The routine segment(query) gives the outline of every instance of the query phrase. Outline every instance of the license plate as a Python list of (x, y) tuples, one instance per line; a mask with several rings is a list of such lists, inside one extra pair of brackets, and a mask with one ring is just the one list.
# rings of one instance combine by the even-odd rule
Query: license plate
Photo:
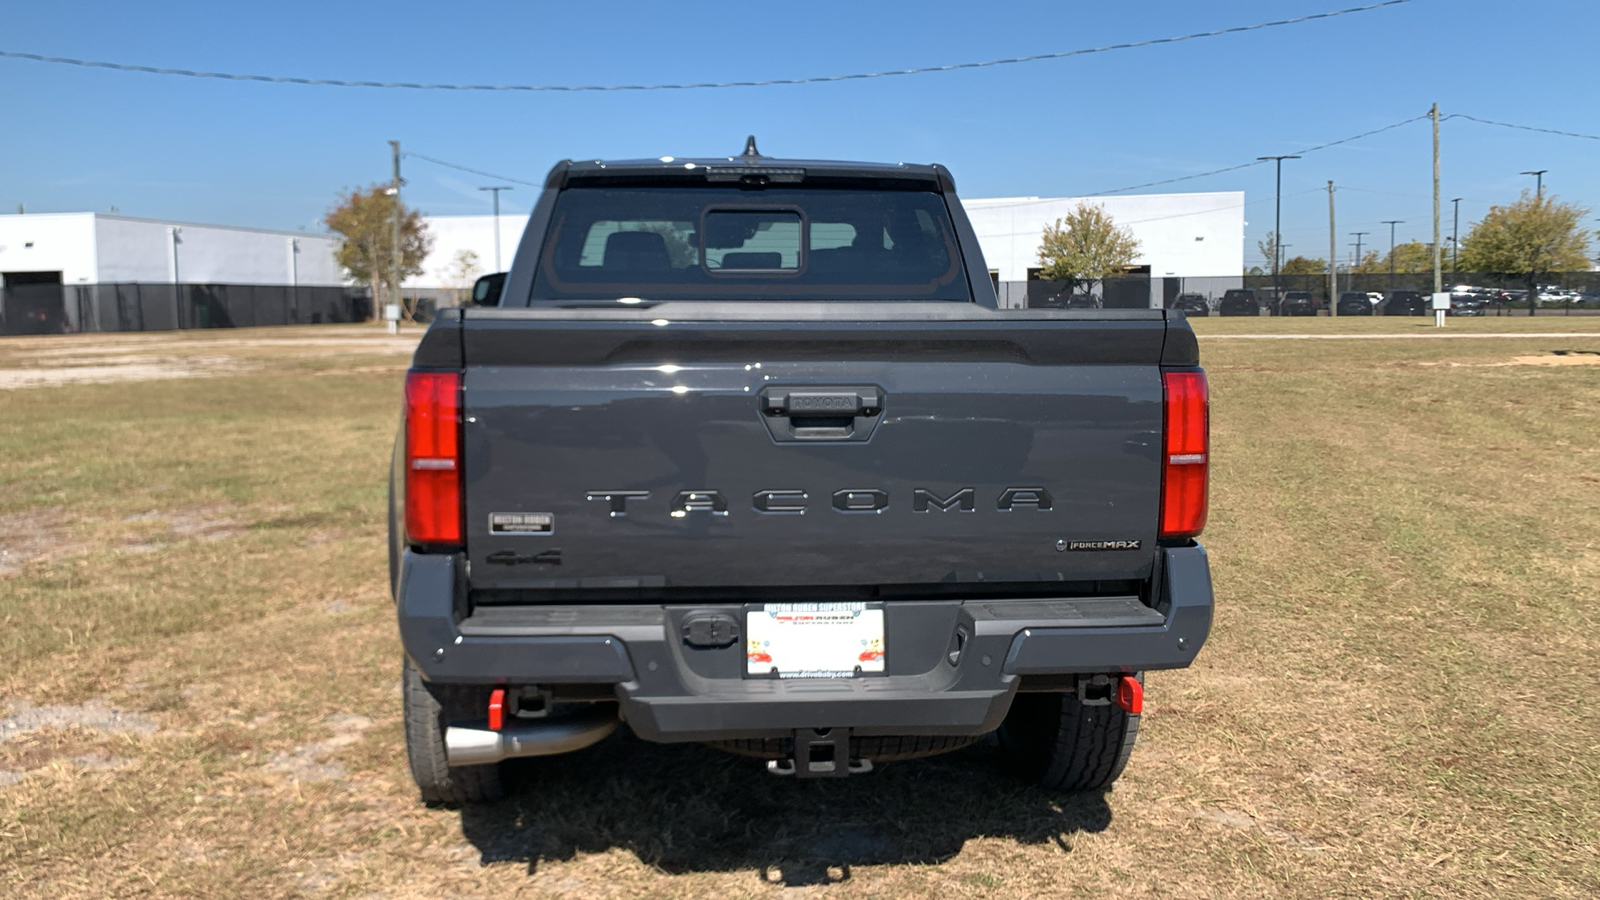
[(747, 675), (786, 678), (846, 678), (885, 672), (885, 644), (882, 606), (860, 602), (831, 603), (772, 603), (748, 611), (746, 619), (747, 651)]

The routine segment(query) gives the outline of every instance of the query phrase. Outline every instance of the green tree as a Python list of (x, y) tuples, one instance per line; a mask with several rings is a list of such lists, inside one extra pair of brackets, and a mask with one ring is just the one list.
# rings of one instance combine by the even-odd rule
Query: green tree
[(1258, 250), (1265, 261), (1261, 268), (1266, 275), (1273, 272), (1275, 262), (1278, 258), (1280, 252), (1276, 235), (1272, 233), (1268, 233), (1265, 239), (1257, 242)]
[(1511, 205), (1492, 207), (1484, 219), (1474, 224), (1462, 242), (1461, 265), (1463, 270), (1520, 276), (1525, 280), (1529, 301), (1529, 315), (1535, 315), (1539, 276), (1543, 273), (1588, 269), (1588, 232), (1578, 224), (1590, 211), (1577, 205), (1560, 202), (1552, 196), (1535, 196), (1524, 190), (1520, 199)]
[[(340, 194), (338, 202), (325, 216), (324, 224), (341, 239), (335, 258), (354, 280), (367, 283), (372, 290), (375, 304), (398, 301), (400, 285), (392, 284), (393, 227), (396, 199), (385, 185), (379, 184), (364, 190), (358, 189)], [(400, 206), (401, 230), (401, 279), (423, 273), (422, 263), (434, 244), (419, 211)]]
[(1046, 280), (1067, 281), (1085, 285), (1091, 294), (1097, 284), (1107, 277), (1123, 274), (1138, 255), (1141, 245), (1129, 229), (1117, 225), (1100, 204), (1080, 203), (1072, 212), (1044, 228), (1038, 255), (1041, 267), (1040, 277)]
[(1326, 261), (1320, 258), (1309, 258), (1302, 256), (1296, 256), (1284, 262), (1281, 270), (1281, 274), (1294, 275), (1301, 275), (1324, 274), (1327, 270)]
[(483, 274), (479, 258), (475, 251), (464, 248), (457, 251), (448, 267), (442, 271), (442, 280), (452, 289), (455, 302), (458, 306), (464, 301), (466, 292), (470, 290), (476, 279)]
[(1431, 273), (1433, 262), (1431, 245), (1413, 240), (1405, 243), (1396, 245), (1391, 254), (1382, 258), (1377, 271), (1386, 272), (1390, 271), (1391, 256), (1394, 272), (1414, 274), (1426, 272)]
[(1359, 274), (1369, 274), (1388, 273), (1387, 262), (1375, 251), (1367, 251), (1355, 265), (1353, 271)]

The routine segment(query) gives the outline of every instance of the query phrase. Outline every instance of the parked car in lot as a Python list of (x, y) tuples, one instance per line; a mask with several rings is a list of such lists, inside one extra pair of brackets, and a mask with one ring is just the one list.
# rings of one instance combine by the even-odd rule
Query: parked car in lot
[(1429, 313), (1430, 301), (1419, 292), (1414, 290), (1398, 290), (1385, 293), (1384, 300), (1380, 305), (1381, 314), (1388, 316), (1421, 316)]
[(1340, 294), (1337, 302), (1336, 311), (1338, 316), (1372, 316), (1374, 305), (1367, 292), (1347, 291)]
[(1260, 316), (1261, 306), (1253, 290), (1241, 288), (1242, 289), (1230, 289), (1226, 291), (1218, 306), (1218, 316)]
[(1310, 291), (1292, 290), (1284, 293), (1282, 297), (1278, 302), (1278, 314), (1285, 316), (1316, 316), (1321, 306)]
[(1181, 310), (1188, 316), (1210, 316), (1210, 304), (1204, 295), (1196, 293), (1184, 293), (1178, 295), (1171, 303), (1168, 308)]
[(1481, 288), (1463, 285), (1452, 288), (1451, 293), (1451, 308), (1448, 315), (1457, 316), (1483, 316), (1485, 312), (1485, 306), (1488, 301), (1488, 292)]

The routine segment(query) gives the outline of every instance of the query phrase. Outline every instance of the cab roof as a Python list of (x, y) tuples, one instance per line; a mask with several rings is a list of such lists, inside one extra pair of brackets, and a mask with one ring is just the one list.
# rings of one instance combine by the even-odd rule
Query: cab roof
[(747, 185), (796, 184), (814, 180), (872, 182), (921, 182), (949, 193), (954, 193), (954, 181), (948, 170), (941, 165), (779, 158), (759, 155), (752, 136), (747, 142), (745, 152), (739, 156), (689, 158), (669, 156), (648, 159), (561, 161), (550, 171), (546, 187), (558, 188), (573, 180), (588, 182), (688, 181), (742, 183)]

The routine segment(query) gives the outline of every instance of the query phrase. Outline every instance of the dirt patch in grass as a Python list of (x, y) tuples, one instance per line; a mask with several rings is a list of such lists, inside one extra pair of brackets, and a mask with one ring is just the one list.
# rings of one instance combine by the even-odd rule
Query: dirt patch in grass
[(1600, 350), (1574, 349), (1557, 349), (1538, 353), (1517, 355), (1510, 358), (1496, 361), (1482, 361), (1472, 362), (1431, 360), (1417, 362), (1416, 365), (1427, 367), (1441, 366), (1455, 368), (1497, 368), (1511, 366), (1573, 366), (1600, 365)]
[(1542, 354), (1517, 356), (1505, 364), (1514, 365), (1566, 366), (1571, 365), (1600, 365), (1600, 350), (1557, 350)]
[(10, 710), (4, 718), (0, 718), (0, 743), (6, 742), (39, 729), (75, 727), (104, 732), (130, 732), (140, 734), (151, 734), (158, 728), (152, 719), (134, 712), (110, 706), (102, 700), (92, 700), (80, 705), (36, 706), (25, 700), (13, 700), (8, 703)]
[(237, 361), (227, 357), (179, 359), (151, 359), (137, 358), (108, 363), (102, 360), (85, 360), (68, 365), (22, 368), (0, 368), (0, 390), (47, 387), (77, 384), (95, 384), (203, 377), (235, 372), (241, 368)]
[(64, 511), (59, 508), (46, 508), (0, 515), (0, 578), (16, 574), (28, 563), (61, 555), (69, 555), (84, 552), (91, 545), (73, 535), (62, 525)]
[[(281, 328), (277, 329), (240, 329), (214, 333), (98, 334), (8, 338), (0, 346), (0, 390), (218, 377), (252, 371), (274, 359), (329, 360), (360, 354), (367, 358), (405, 356), (415, 348), (418, 333), (390, 337), (380, 331), (347, 329)], [(399, 361), (380, 365), (334, 366), (334, 371), (397, 372), (405, 365)]]
[(360, 715), (343, 714), (329, 717), (325, 724), (334, 734), (330, 738), (305, 744), (288, 751), (281, 751), (273, 756), (265, 767), (267, 771), (279, 774), (298, 782), (312, 782), (334, 780), (344, 778), (347, 771), (338, 762), (328, 760), (331, 754), (360, 740), (362, 733), (372, 726), (372, 720)]
[(150, 553), (169, 543), (185, 540), (218, 541), (244, 534), (249, 526), (238, 517), (241, 511), (229, 504), (209, 504), (168, 512), (150, 511), (130, 514), (113, 523), (102, 516), (79, 516), (58, 506), (0, 515), (0, 578), (18, 575), (30, 564), (47, 563), (96, 551)]
[(0, 719), (0, 786), (18, 783), (31, 771), (60, 763), (81, 771), (117, 769), (129, 764), (129, 759), (109, 753), (100, 744), (103, 737), (110, 734), (151, 735), (159, 728), (153, 719), (139, 713), (110, 706), (103, 700), (92, 700), (82, 705), (36, 706), (25, 700), (12, 700), (7, 715)]

